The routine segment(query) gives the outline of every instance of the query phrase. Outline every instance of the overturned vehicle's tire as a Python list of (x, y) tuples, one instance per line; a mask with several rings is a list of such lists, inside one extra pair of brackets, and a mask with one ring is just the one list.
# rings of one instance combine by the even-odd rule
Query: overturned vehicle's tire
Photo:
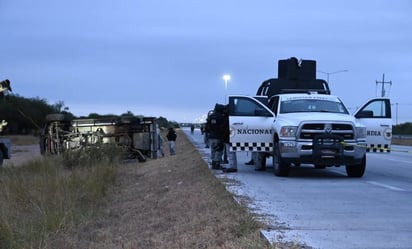
[(58, 113), (56, 114), (50, 114), (46, 115), (46, 121), (49, 122), (61, 121), (62, 122), (67, 122), (71, 121), (69, 116), (65, 114)]

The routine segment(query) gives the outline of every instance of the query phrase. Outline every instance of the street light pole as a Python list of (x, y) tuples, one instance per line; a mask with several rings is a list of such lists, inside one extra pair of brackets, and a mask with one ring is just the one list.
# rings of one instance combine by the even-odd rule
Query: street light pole
[(319, 72), (327, 75), (327, 82), (329, 85), (329, 77), (330, 75), (339, 73), (348, 72), (348, 70), (342, 70), (331, 72), (326, 72), (319, 70), (317, 71)]
[(223, 78), (225, 85), (225, 104), (227, 104), (227, 86), (228, 82), (231, 78), (232, 77), (228, 74), (224, 74), (222, 78)]

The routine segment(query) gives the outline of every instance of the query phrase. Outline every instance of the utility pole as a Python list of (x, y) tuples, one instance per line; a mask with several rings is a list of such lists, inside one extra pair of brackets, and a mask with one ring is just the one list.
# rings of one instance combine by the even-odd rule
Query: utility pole
[(382, 84), (381, 95), (381, 97), (385, 97), (385, 90), (384, 86), (385, 84), (389, 84), (392, 85), (392, 81), (389, 81), (385, 82), (385, 74), (383, 74), (383, 77), (381, 82), (380, 82), (376, 80), (376, 85), (381, 84)]
[(396, 101), (396, 125), (398, 125), (398, 104)]

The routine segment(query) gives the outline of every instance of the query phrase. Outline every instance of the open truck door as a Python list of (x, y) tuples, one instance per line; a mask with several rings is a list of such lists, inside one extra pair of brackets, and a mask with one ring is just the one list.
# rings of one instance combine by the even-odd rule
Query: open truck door
[(386, 98), (375, 98), (366, 102), (361, 108), (356, 111), (354, 115), (358, 120), (361, 123), (366, 126), (367, 138), (366, 136), (367, 152), (390, 152), (391, 143), (392, 135), (392, 125), (391, 108), (390, 99)]
[(263, 103), (262, 99), (249, 96), (229, 96), (229, 117), (230, 139), (230, 151), (242, 151), (265, 152), (271, 152), (273, 149), (273, 130), (272, 126), (275, 119), (275, 114)]

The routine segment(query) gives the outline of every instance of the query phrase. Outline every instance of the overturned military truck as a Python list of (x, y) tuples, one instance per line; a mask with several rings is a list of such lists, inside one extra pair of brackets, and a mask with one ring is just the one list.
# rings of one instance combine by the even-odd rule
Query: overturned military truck
[(126, 159), (137, 159), (141, 162), (145, 162), (147, 158), (157, 159), (158, 155), (158, 131), (156, 118), (150, 117), (136, 118), (132, 117), (100, 118), (93, 119), (87, 118), (70, 119), (67, 115), (61, 114), (50, 114), (46, 116), (46, 124), (40, 137), (40, 151), (43, 156), (60, 154), (66, 151), (75, 150), (85, 147), (103, 144), (113, 144), (125, 147), (127, 152)]

